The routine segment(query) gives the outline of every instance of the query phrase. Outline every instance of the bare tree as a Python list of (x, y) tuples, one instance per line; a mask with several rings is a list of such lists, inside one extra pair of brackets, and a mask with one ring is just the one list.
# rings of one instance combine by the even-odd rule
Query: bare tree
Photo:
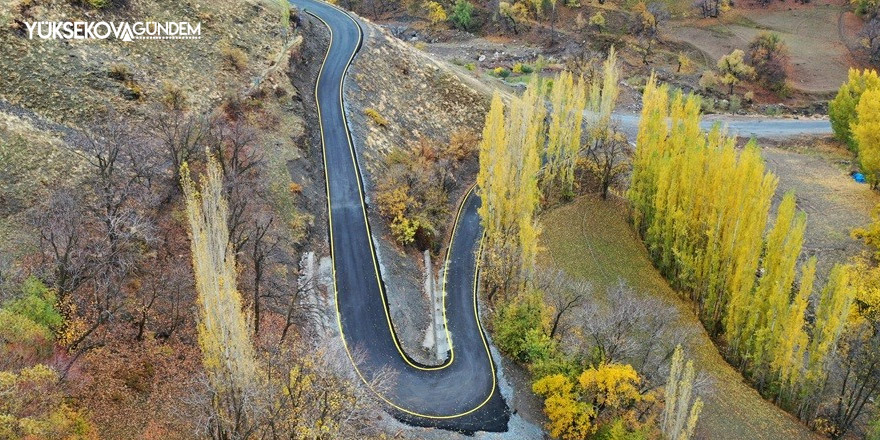
[(876, 66), (880, 66), (880, 16), (874, 16), (865, 26), (862, 31), (862, 34), (866, 48), (869, 53), (871, 62)]
[[(164, 154), (167, 166), (171, 167), (171, 184), (173, 188), (180, 189), (181, 176), (180, 171), (181, 166), (197, 156), (206, 131), (203, 118), (191, 114), (180, 108), (167, 109), (163, 107), (154, 112), (155, 116), (148, 120), (148, 131), (159, 143), (159, 148)], [(174, 193), (168, 195), (166, 202), (170, 201)]]
[(570, 325), (565, 318), (571, 312), (582, 306), (587, 299), (592, 293), (592, 285), (588, 282), (570, 278), (561, 270), (542, 269), (537, 270), (533, 281), (535, 287), (543, 292), (547, 302), (552, 311), (551, 321), (550, 338), (557, 336), (563, 337), (566, 330)]
[(676, 309), (656, 298), (640, 294), (620, 280), (615, 286), (608, 289), (604, 301), (591, 301), (584, 307), (584, 311), (581, 315), (581, 331), (584, 338), (580, 351), (584, 354), (595, 353), (603, 360), (630, 364), (646, 378), (642, 386), (646, 389), (665, 381), (665, 368), (678, 344), (684, 344), (690, 335), (673, 324), (679, 317)]
[(72, 190), (63, 188), (55, 191), (50, 195), (44, 208), (40, 210), (33, 224), (39, 230), (42, 265), (47, 269), (47, 277), (63, 302), (71, 292), (79, 288), (91, 275), (88, 248), (89, 240), (86, 221), (79, 196)]
[(588, 166), (599, 181), (602, 199), (607, 199), (609, 190), (614, 185), (629, 171), (630, 164), (629, 159), (632, 152), (628, 145), (626, 135), (612, 127), (604, 130), (601, 134), (592, 136), (592, 141), (587, 150)]

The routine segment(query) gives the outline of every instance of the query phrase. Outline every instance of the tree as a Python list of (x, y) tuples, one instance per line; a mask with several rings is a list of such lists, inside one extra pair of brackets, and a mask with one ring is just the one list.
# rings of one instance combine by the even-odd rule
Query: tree
[(90, 423), (83, 412), (74, 409), (65, 402), (58, 373), (49, 366), (39, 364), (15, 372), (9, 371), (0, 371), (0, 410), (0, 437), (12, 440), (38, 438), (69, 439), (98, 439), (95, 427)]
[(596, 428), (593, 423), (596, 413), (595, 408), (587, 402), (581, 401), (580, 393), (575, 390), (572, 381), (563, 375), (559, 374), (545, 377), (535, 382), (532, 391), (544, 397), (544, 411), (549, 420), (546, 426), (552, 436), (565, 440), (577, 440), (586, 438), (594, 432)]
[(753, 77), (755, 73), (755, 69), (744, 61), (744, 51), (737, 49), (729, 54), (724, 56), (718, 61), (717, 66), (721, 75), (720, 81), (729, 86), (729, 94), (732, 95), (734, 86), (738, 84), (743, 80), (749, 79)]
[(829, 115), (836, 138), (849, 146), (850, 150), (857, 152), (858, 146), (852, 134), (851, 127), (858, 121), (856, 110), (862, 95), (865, 91), (880, 88), (880, 78), (875, 70), (868, 70), (860, 71), (856, 69), (850, 69), (847, 82), (842, 84), (836, 96), (829, 104)]
[(442, 5), (435, 1), (430, 1), (425, 4), (426, 11), (427, 9), (428, 18), (432, 25), (437, 25), (440, 23), (447, 21), (448, 17), (446, 12)]
[(527, 19), (528, 17), (528, 9), (525, 5), (525, 3), (514, 1), (510, 2), (504, 1), (499, 2), (499, 12), (501, 16), (507, 19), (515, 34), (519, 34), (519, 23)]
[(570, 199), (574, 194), (574, 173), (582, 147), (582, 137), (584, 121), (584, 115), (587, 105), (588, 94), (586, 81), (582, 78), (576, 80), (570, 72), (562, 72), (553, 80), (553, 88), (550, 93), (551, 110), (547, 136), (546, 157), (546, 164), (543, 171), (542, 185), (545, 198), (554, 196), (564, 199)]
[(497, 292), (501, 292), (505, 297), (519, 292), (533, 269), (537, 251), (537, 238), (540, 231), (535, 217), (541, 196), (538, 184), (538, 172), (540, 168), (540, 154), (544, 144), (544, 122), (546, 111), (539, 89), (539, 82), (535, 77), (521, 98), (512, 99), (508, 115), (505, 115), (500, 95), (495, 94), (487, 117), (480, 149), (480, 168), (477, 178), (477, 189), (482, 201), (479, 211), (486, 236), (484, 251), (483, 277), (488, 287), (488, 297), (491, 302)]
[(648, 67), (648, 59), (653, 55), (653, 48), (659, 32), (659, 21), (663, 16), (658, 17), (655, 10), (647, 5), (644, 1), (639, 1), (633, 9), (633, 13), (637, 16), (632, 29), (633, 33), (637, 38), (639, 51), (641, 52), (643, 64)]
[(861, 33), (863, 39), (863, 43), (869, 54), (871, 61), (875, 66), (880, 64), (880, 17), (876, 16), (866, 23)]
[(696, 376), (693, 361), (689, 359), (685, 365), (682, 347), (678, 345), (672, 357), (668, 379), (664, 391), (665, 396), (662, 425), (662, 430), (667, 438), (677, 440), (688, 440), (693, 438), (698, 418), (703, 406), (702, 398), (693, 396), (694, 381)]
[(473, 17), (472, 17), (474, 6), (469, 0), (457, 0), (453, 9), (452, 13), (449, 18), (455, 26), (465, 31), (469, 31), (473, 23)]
[(212, 156), (208, 161), (206, 172), (201, 178), (201, 191), (197, 190), (185, 163), (181, 171), (187, 218), (189, 222), (193, 269), (200, 308), (198, 332), (203, 361), (214, 396), (212, 400), (216, 416), (211, 429), (213, 438), (246, 438), (256, 427), (257, 414), (262, 410), (258, 407), (260, 372), (256, 362), (256, 354), (250, 339), (250, 334), (242, 308), (241, 297), (237, 289), (235, 256), (231, 251), (227, 226), (228, 208), (223, 193), (222, 173), (218, 162)]
[(754, 67), (756, 76), (766, 87), (777, 93), (785, 92), (789, 59), (787, 47), (777, 33), (761, 32), (749, 45), (746, 62)]
[(702, 18), (716, 18), (723, 12), (730, 10), (730, 2), (727, 0), (696, 0), (695, 5), (700, 11)]
[(639, 392), (639, 386), (641, 379), (632, 366), (623, 364), (602, 363), (597, 366), (585, 369), (576, 377), (576, 383), (564, 375), (560, 374), (549, 375), (540, 379), (533, 384), (533, 391), (544, 398), (544, 411), (550, 421), (546, 425), (552, 436), (566, 440), (573, 440), (587, 438), (596, 432), (600, 423), (619, 419), (628, 420), (636, 420), (635, 405), (649, 397)]
[(856, 108), (857, 122), (851, 125), (853, 141), (858, 145), (858, 154), (861, 167), (872, 187), (876, 188), (880, 182), (880, 88), (865, 90)]

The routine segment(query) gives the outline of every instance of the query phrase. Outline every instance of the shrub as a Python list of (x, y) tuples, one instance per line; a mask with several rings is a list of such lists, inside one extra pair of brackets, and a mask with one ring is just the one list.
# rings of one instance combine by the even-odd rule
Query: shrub
[(377, 190), (376, 201), (379, 212), (390, 224), (391, 231), (395, 239), (403, 245), (414, 244), (421, 249), (435, 249), (439, 247), (437, 240), (439, 225), (445, 224), (449, 209), (448, 187), (452, 179), (453, 172), (459, 161), (459, 157), (464, 158), (473, 151), (476, 141), (463, 134), (454, 134), (450, 143), (442, 148), (430, 140), (424, 137), (404, 148), (398, 147), (385, 156), (382, 162), (383, 172), (377, 182)]
[(132, 75), (129, 69), (126, 65), (119, 63), (113, 63), (108, 70), (108, 76), (113, 79), (121, 81), (125, 81), (131, 79)]
[(8, 311), (19, 315), (30, 320), (39, 325), (53, 331), (58, 331), (64, 319), (55, 307), (57, 299), (54, 291), (45, 286), (42, 282), (34, 277), (29, 277), (23, 284), (21, 288), (22, 292), (22, 296), (9, 302), (4, 308)]
[(513, 68), (513, 73), (520, 74), (530, 74), (534, 72), (534, 68), (527, 64), (520, 63), (516, 63)]
[(162, 87), (162, 95), (161, 100), (167, 109), (179, 111), (186, 110), (189, 106), (189, 102), (183, 90), (175, 84), (169, 81), (164, 81)]
[(589, 21), (589, 25), (593, 26), (599, 30), (604, 30), (606, 24), (606, 20), (604, 16), (600, 10), (590, 17)]
[(536, 294), (530, 294), (501, 306), (495, 316), (493, 321), (495, 342), (500, 349), (515, 359), (520, 362), (530, 362), (534, 356), (541, 356), (540, 351), (535, 351), (538, 345), (535, 340), (537, 336), (534, 332), (543, 333), (543, 320), (544, 308), (541, 297)]
[(96, 9), (103, 9), (108, 7), (112, 4), (112, 0), (83, 0), (84, 4)]
[(476, 66), (475, 63), (468, 63), (464, 65), (465, 68), (470, 71), (474, 71), (476, 70)]
[(455, 26), (465, 31), (469, 31), (473, 23), (472, 13), (474, 8), (472, 3), (467, 0), (457, 0), (454, 6), (450, 19)]
[(699, 82), (699, 86), (702, 90), (706, 91), (710, 91), (714, 89), (718, 84), (718, 79), (714, 72), (707, 70), (701, 75)]
[(364, 110), (364, 111), (367, 116), (377, 125), (383, 128), (389, 126), (389, 121), (382, 116), (378, 111), (372, 108), (368, 108)]
[(479, 140), (476, 134), (469, 130), (460, 129), (453, 133), (450, 139), (450, 141), (445, 152), (446, 155), (456, 161), (462, 161), (475, 155), (477, 151), (477, 147)]
[(96, 438), (95, 430), (84, 414), (69, 407), (64, 402), (57, 371), (45, 365), (38, 365), (16, 372), (0, 371), (0, 410), (0, 438), (9, 439), (29, 439), (33, 438), (60, 439), (83, 439)]
[(442, 5), (435, 1), (428, 1), (425, 5), (427, 12), (429, 21), (434, 25), (447, 21), (448, 17), (446, 12)]
[(0, 368), (9, 368), (31, 364), (45, 359), (52, 353), (53, 345), (53, 336), (51, 331), (47, 328), (38, 324), (24, 316), (22, 316), (5, 309), (0, 309)]
[(239, 72), (245, 70), (248, 64), (248, 55), (241, 49), (228, 44), (221, 47), (221, 55), (223, 60), (227, 66)]
[(510, 70), (507, 69), (503, 67), (496, 67), (493, 71), (494, 75), (500, 78), (508, 78), (511, 74)]
[(762, 32), (749, 45), (746, 61), (754, 67), (756, 76), (764, 86), (773, 91), (779, 93), (784, 91), (786, 87), (788, 65), (789, 59), (787, 46), (781, 40), (777, 33)]

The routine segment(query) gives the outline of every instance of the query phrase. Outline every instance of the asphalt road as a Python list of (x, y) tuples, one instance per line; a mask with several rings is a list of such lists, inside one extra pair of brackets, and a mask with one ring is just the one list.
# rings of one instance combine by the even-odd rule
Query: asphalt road
[[(368, 385), (378, 372), (391, 371), (396, 378), (392, 386), (374, 391), (396, 417), (414, 425), (438, 427), (466, 432), (506, 430), (510, 412), (499, 393), (494, 364), (477, 313), (475, 282), (477, 253), (482, 231), (477, 211), (480, 200), (471, 192), (461, 207), (452, 238), (445, 279), (447, 327), (453, 348), (441, 367), (425, 367), (407, 356), (400, 347), (388, 311), (383, 283), (369, 229), (360, 173), (343, 109), (342, 88), (347, 69), (362, 44), (362, 33), (358, 23), (342, 10), (318, 0), (289, 0), (301, 9), (319, 18), (331, 29), (332, 41), (318, 80), (316, 91), (323, 144), (330, 219), (330, 236), (339, 324), (347, 350), (359, 360), (354, 367)], [(747, 137), (772, 138), (831, 134), (828, 120), (805, 120), (726, 117), (704, 120), (706, 128), (716, 121), (727, 126), (730, 134)], [(622, 129), (634, 136), (639, 115), (615, 114)]]
[(347, 351), (360, 361), (354, 366), (367, 384), (378, 372), (391, 370), (396, 377), (394, 384), (382, 390), (373, 390), (387, 405), (390, 412), (400, 419), (412, 424), (464, 431), (506, 431), (510, 414), (497, 386), (494, 363), (478, 319), (475, 293), (476, 257), (482, 231), (477, 211), (480, 201), (472, 193), (465, 199), (453, 234), (450, 255), (447, 261), (445, 310), (448, 330), (453, 347), (446, 362), (441, 367), (425, 367), (404, 354), (397, 340), (388, 312), (383, 284), (370, 234), (360, 175), (342, 103), (342, 84), (349, 64), (360, 47), (362, 35), (359, 25), (346, 13), (328, 4), (313, 0), (291, 0), (293, 4), (324, 21), (332, 31), (331, 45), (318, 80), (316, 91), (323, 143), (329, 205), (330, 236), (339, 323)]
[[(704, 130), (710, 130), (714, 124), (718, 123), (727, 128), (729, 134), (739, 137), (777, 140), (802, 136), (822, 136), (834, 134), (828, 119), (803, 119), (781, 118), (767, 118), (755, 116), (708, 115), (702, 117), (701, 126)], [(635, 141), (640, 116), (636, 114), (615, 113), (613, 118), (632, 141)]]

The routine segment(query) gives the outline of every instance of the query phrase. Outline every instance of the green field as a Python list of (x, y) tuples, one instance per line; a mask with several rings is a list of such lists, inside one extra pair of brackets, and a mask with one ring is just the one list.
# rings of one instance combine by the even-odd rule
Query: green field
[(596, 287), (604, 288), (621, 279), (640, 291), (658, 296), (678, 309), (681, 314), (677, 324), (691, 330), (693, 335), (686, 349), (688, 356), (694, 358), (697, 369), (702, 369), (712, 382), (704, 393), (705, 406), (698, 426), (697, 438), (722, 439), (805, 439), (818, 437), (796, 419), (765, 400), (744, 382), (742, 376), (724, 361), (693, 312), (690, 304), (678, 297), (652, 265), (645, 248), (626, 221), (626, 208), (622, 203), (602, 201), (593, 196), (584, 196), (572, 203), (546, 213), (542, 218), (543, 230), (541, 244), (544, 249), (541, 258), (543, 264), (551, 264), (566, 271), (569, 275), (591, 281)]

